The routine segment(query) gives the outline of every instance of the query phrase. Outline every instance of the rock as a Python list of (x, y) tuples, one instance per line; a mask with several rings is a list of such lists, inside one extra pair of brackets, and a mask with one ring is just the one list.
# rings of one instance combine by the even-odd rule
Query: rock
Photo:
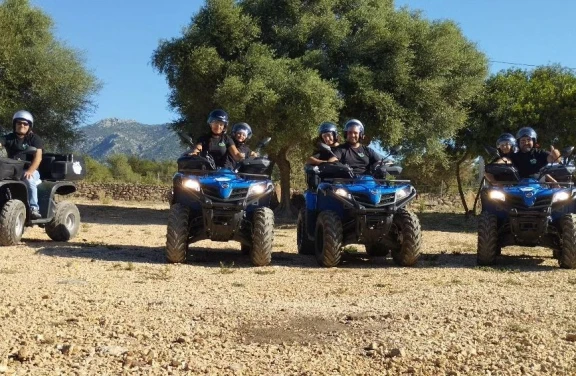
[(32, 355), (30, 349), (27, 347), (25, 346), (21, 348), (20, 349), (16, 355), (16, 358), (20, 361), (22, 362), (30, 360), (30, 359)]
[(125, 348), (120, 346), (104, 346), (100, 347), (99, 352), (110, 355), (115, 356), (120, 356), (129, 351)]
[(568, 341), (572, 342), (576, 342), (576, 333), (569, 333), (567, 334), (565, 339)]
[(399, 357), (405, 357), (406, 355), (405, 350), (401, 348), (392, 348), (386, 355), (386, 357), (392, 358)]

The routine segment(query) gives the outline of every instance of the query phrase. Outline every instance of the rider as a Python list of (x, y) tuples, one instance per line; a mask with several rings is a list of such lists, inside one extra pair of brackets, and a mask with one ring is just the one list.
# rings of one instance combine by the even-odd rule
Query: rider
[[(496, 144), (499, 153), (499, 157), (496, 158), (489, 163), (499, 164), (506, 163), (510, 163), (510, 158), (512, 154), (517, 152), (517, 144), (516, 140), (512, 134), (508, 133), (502, 133), (498, 138)], [(484, 175), (486, 180), (492, 184), (497, 184), (496, 180), (492, 174), (485, 172)]]
[(537, 144), (537, 133), (530, 127), (523, 127), (517, 132), (516, 137), (519, 144), (519, 151), (512, 154), (508, 157), (517, 169), (521, 178), (527, 178), (534, 174), (538, 173), (540, 169), (546, 165), (546, 164), (556, 162), (560, 156), (560, 152), (551, 145), (549, 152), (536, 148)]
[(42, 157), (43, 142), (41, 138), (32, 132), (34, 121), (32, 114), (25, 110), (20, 110), (15, 113), (12, 120), (13, 128), (13, 132), (4, 136), (0, 136), (0, 145), (5, 148), (9, 158), (20, 160), (26, 160), (26, 154), (24, 153), (29, 146), (35, 147), (36, 151), (33, 155), (31, 164), (24, 172), (23, 179), (28, 189), (28, 196), (31, 212), (31, 218), (36, 219), (41, 218), (38, 202), (37, 185), (41, 182), (38, 170)]
[(318, 165), (327, 162), (330, 158), (334, 156), (333, 152), (336, 147), (339, 146), (338, 137), (338, 131), (337, 127), (334, 123), (330, 122), (323, 122), (318, 129), (318, 134), (317, 143), (323, 143), (331, 148), (332, 152), (319, 147), (316, 150), (314, 154), (307, 159), (306, 163), (310, 165)]
[(350, 166), (355, 174), (369, 174), (372, 167), (382, 159), (374, 150), (367, 146), (362, 145), (360, 142), (364, 137), (364, 126), (358, 119), (351, 119), (346, 122), (344, 126), (344, 131), (346, 139), (346, 143), (337, 147), (334, 153), (334, 157), (330, 158), (329, 162), (339, 161)]
[(217, 109), (210, 112), (207, 122), (209, 124), (211, 132), (199, 137), (193, 151), (189, 155), (209, 154), (214, 160), (216, 167), (224, 167), (226, 162), (227, 153), (229, 153), (235, 161), (239, 161), (245, 158), (244, 154), (239, 152), (232, 139), (226, 134), (226, 130), (229, 120), (229, 115), (223, 110)]
[[(232, 128), (232, 137), (235, 145), (238, 151), (245, 156), (255, 157), (258, 155), (250, 149), (245, 143), (252, 137), (252, 131), (250, 125), (244, 122), (240, 122), (235, 124)], [(225, 167), (234, 168), (238, 162), (232, 157), (231, 153), (227, 153)]]

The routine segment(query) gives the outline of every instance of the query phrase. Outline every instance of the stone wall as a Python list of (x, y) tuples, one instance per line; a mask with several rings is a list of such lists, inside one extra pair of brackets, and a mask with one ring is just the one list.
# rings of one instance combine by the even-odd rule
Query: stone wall
[[(108, 199), (126, 201), (145, 201), (168, 202), (171, 194), (171, 186), (144, 185), (140, 184), (120, 183), (95, 183), (77, 182), (77, 191), (73, 196), (94, 200), (103, 200)], [(463, 209), (459, 196), (455, 194), (449, 194), (442, 195), (426, 193), (422, 193), (417, 196), (416, 200), (411, 203), (412, 210), (419, 211), (462, 211)], [(293, 191), (291, 201), (293, 206), (299, 209), (305, 205), (303, 193), (298, 191)], [(467, 192), (466, 199), (470, 209), (474, 201), (474, 196), (473, 192)], [(277, 205), (277, 201), (273, 199), (275, 207)], [(276, 193), (279, 194), (279, 187)]]
[(115, 200), (130, 201), (167, 201), (171, 192), (171, 186), (165, 186), (149, 185), (125, 183), (94, 183), (76, 182), (77, 191), (73, 196), (95, 200), (102, 200), (106, 198)]

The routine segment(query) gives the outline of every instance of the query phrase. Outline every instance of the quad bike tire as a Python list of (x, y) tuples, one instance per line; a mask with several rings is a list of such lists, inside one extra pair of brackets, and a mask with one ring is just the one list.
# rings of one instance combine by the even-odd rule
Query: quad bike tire
[(76, 205), (68, 201), (64, 201), (57, 204), (53, 219), (45, 226), (45, 232), (53, 241), (68, 241), (74, 238), (78, 233), (80, 225), (80, 214)]
[(383, 244), (379, 242), (372, 242), (365, 245), (366, 251), (369, 257), (385, 257), (389, 254), (389, 249)]
[(392, 257), (395, 263), (400, 266), (413, 266), (418, 260), (421, 254), (422, 240), (421, 227), (418, 217), (413, 213), (405, 209), (400, 209), (394, 214), (392, 230), (400, 246), (399, 248), (392, 250)]
[(26, 220), (26, 207), (22, 201), (13, 199), (6, 202), (0, 211), (0, 245), (7, 246), (16, 245), (21, 239), (23, 233)]
[(341, 220), (335, 212), (331, 211), (325, 211), (320, 213), (317, 220), (315, 232), (315, 253), (317, 261), (320, 265), (327, 267), (335, 267), (339, 265), (342, 259), (343, 251), (342, 243), (343, 239), (343, 232)]
[(189, 228), (189, 221), (190, 209), (182, 204), (176, 203), (171, 206), (168, 217), (166, 250), (166, 260), (170, 263), (184, 263), (186, 260), (188, 250)]
[(480, 216), (478, 223), (477, 257), (477, 264), (484, 266), (492, 265), (496, 262), (496, 258), (499, 253), (498, 241), (497, 218), (495, 215), (484, 211)]
[(255, 210), (253, 216), (253, 221), (252, 225), (253, 229), (252, 240), (252, 246), (249, 252), (250, 258), (254, 266), (266, 266), (271, 263), (272, 249), (273, 246), (274, 214), (270, 208), (264, 207)]
[(306, 209), (304, 208), (299, 211), (297, 226), (297, 249), (299, 254), (306, 255), (313, 255), (315, 252), (315, 245), (314, 241), (308, 238), (306, 228), (307, 230), (306, 215)]
[(576, 214), (569, 214), (562, 217), (561, 222), (562, 237), (561, 238), (562, 249), (558, 257), (559, 267), (567, 269), (576, 269)]

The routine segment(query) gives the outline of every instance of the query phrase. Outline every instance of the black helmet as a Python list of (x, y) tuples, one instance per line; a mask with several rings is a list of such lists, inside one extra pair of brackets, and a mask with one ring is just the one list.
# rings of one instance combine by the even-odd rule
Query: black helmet
[(325, 122), (321, 123), (318, 129), (318, 133), (321, 138), (322, 134), (332, 132), (335, 141), (338, 141), (338, 132), (337, 125), (331, 122)]
[(33, 117), (31, 113), (25, 110), (18, 110), (13, 116), (12, 122), (13, 126), (13, 130), (15, 131), (15, 127), (16, 121), (21, 120), (27, 121), (29, 125), (28, 133), (32, 129), (34, 121)]
[(516, 139), (519, 140), (523, 137), (528, 137), (532, 138), (533, 142), (536, 143), (537, 139), (537, 135), (533, 128), (529, 127), (523, 127), (518, 131), (516, 135)]
[(250, 139), (252, 135), (252, 131), (250, 126), (246, 123), (245, 122), (235, 123), (232, 129), (232, 135), (234, 135), (238, 132), (241, 131), (245, 131), (246, 133), (246, 141)]
[(356, 119), (351, 119), (347, 121), (344, 126), (344, 132), (347, 133), (351, 127), (359, 127), (360, 129), (360, 137), (363, 137), (364, 135), (364, 127), (361, 121), (360, 121)]
[(229, 120), (229, 115), (224, 110), (220, 109), (216, 109), (216, 110), (211, 111), (207, 120), (207, 123), (210, 125), (212, 122), (217, 121), (221, 121), (225, 123), (224, 130), (225, 130), (228, 124)]
[(510, 143), (513, 150), (517, 145), (517, 144), (516, 140), (512, 134), (508, 133), (502, 133), (497, 140), (496, 145), (497, 148), (499, 148), (501, 144), (508, 143)]

